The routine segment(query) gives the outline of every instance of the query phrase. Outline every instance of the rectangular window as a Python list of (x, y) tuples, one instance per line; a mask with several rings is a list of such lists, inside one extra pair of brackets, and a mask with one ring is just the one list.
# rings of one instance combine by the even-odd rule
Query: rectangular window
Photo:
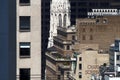
[(67, 50), (70, 50), (70, 46), (68, 44), (67, 46)]
[(19, 0), (20, 6), (30, 6), (30, 0)]
[(82, 75), (79, 75), (79, 78), (82, 78)]
[(20, 16), (19, 19), (20, 26), (19, 24), (20, 28), (20, 31), (30, 31), (30, 16)]
[(82, 61), (82, 57), (79, 57), (79, 61)]
[(91, 34), (90, 36), (90, 40), (93, 40), (93, 36)]
[(79, 72), (79, 78), (82, 78), (82, 72)]
[(79, 64), (79, 70), (82, 70), (82, 64)]
[(20, 50), (20, 57), (30, 57), (30, 42), (20, 42), (20, 46), (19, 44)]
[(30, 68), (20, 68), (20, 80), (30, 80)]
[(82, 37), (82, 40), (86, 40), (86, 38), (84, 34)]
[(82, 32), (86, 32), (85, 28), (83, 28)]
[(120, 55), (117, 55), (116, 59), (117, 57), (117, 60), (120, 60)]
[(73, 34), (72, 39), (73, 40), (75, 40), (75, 36)]
[(58, 76), (58, 80), (61, 80), (61, 76), (59, 74)]

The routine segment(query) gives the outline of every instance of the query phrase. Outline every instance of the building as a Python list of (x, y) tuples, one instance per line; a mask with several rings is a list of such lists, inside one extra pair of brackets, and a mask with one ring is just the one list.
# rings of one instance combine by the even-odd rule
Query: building
[(75, 39), (75, 35), (76, 29), (75, 31), (75, 26), (65, 27), (60, 27), (60, 25), (57, 29), (58, 34), (56, 34), (58, 35), (54, 37), (54, 46), (47, 49), (49, 50), (46, 53), (46, 76), (48, 80), (64, 80), (68, 79), (69, 71), (71, 71), (71, 63), (75, 61), (74, 57), (73, 59), (72, 56), (73, 52), (72, 50), (72, 46), (73, 42)]
[[(112, 67), (114, 71), (120, 72), (120, 61), (119, 63), (120, 57), (120, 47), (119, 49), (120, 44), (119, 46), (120, 40), (118, 39), (116, 39), (114, 43), (114, 45), (113, 43), (110, 47), (110, 59), (109, 57), (110, 63), (110, 67)], [(116, 76), (116, 75), (115, 74), (115, 76)]]
[(119, 44), (120, 46), (119, 42), (120, 44), (120, 39), (115, 39), (114, 43), (111, 45), (110, 46), (109, 54), (110, 52), (109, 56), (110, 54), (109, 59), (110, 65), (108, 67), (104, 66), (105, 67), (100, 67), (100, 71), (99, 69), (100, 73), (100, 76), (102, 76), (102, 80), (120, 80), (120, 61), (119, 63), (120, 58), (120, 54), (119, 51), (120, 53)]
[(70, 77), (69, 75), (70, 80), (91, 80), (92, 75), (94, 74), (99, 75), (99, 68), (102, 64), (106, 63), (109, 64), (109, 54), (103, 54), (99, 53), (99, 48), (98, 44), (85, 44), (77, 43), (77, 44), (73, 46), (74, 54), (74, 58), (76, 58), (76, 61), (72, 63), (72, 71), (70, 73)]
[[(71, 25), (75, 25), (76, 23), (76, 18), (83, 18), (87, 17), (87, 12), (91, 11), (93, 9), (97, 9), (95, 8), (100, 9), (118, 9), (120, 8), (120, 4), (119, 0), (83, 0), (85, 1), (81, 0), (69, 0), (70, 4), (70, 12), (71, 10), (70, 17), (70, 21)], [(42, 45), (45, 45), (43, 46), (42, 47), (42, 62), (45, 62), (45, 52), (47, 48), (48, 44), (48, 40), (49, 42), (48, 38), (50, 37), (49, 33), (50, 29), (50, 21), (49, 23), (50, 19), (50, 1), (52, 0), (42, 0)], [(45, 68), (43, 67), (42, 70), (43, 73), (45, 69)], [(45, 65), (45, 63), (42, 63), (42, 66), (46, 66)], [(60, 0), (56, 0), (58, 1)]]
[(50, 24), (49, 37), (48, 48), (52, 47), (53, 45), (53, 37), (56, 36), (57, 36), (57, 27), (59, 26), (63, 27), (70, 26), (70, 4), (69, 0), (53, 0), (51, 1), (50, 10)]
[(0, 3), (0, 23), (1, 27), (0, 32), (0, 55), (1, 53), (0, 62), (1, 66), (0, 67), (0, 76), (1, 74), (0, 80), (16, 80), (16, 0), (1, 0)]
[(93, 11), (91, 10), (94, 9), (120, 9), (120, 1), (118, 0), (70, 0), (71, 12), (71, 25), (75, 25), (76, 21), (76, 18), (86, 18), (87, 16), (87, 12)]
[(16, 42), (16, 48), (17, 52), (16, 50), (17, 55), (16, 57), (17, 61), (16, 70), (16, 80), (41, 80), (41, 73), (42, 75), (41, 68), (41, 0), (17, 0), (16, 5), (17, 8), (16, 13), (16, 18), (17, 22), (16, 27), (16, 35), (17, 33)]
[(42, 56), (41, 54), (42, 61), (41, 59), (42, 63), (41, 65), (42, 67), (41, 68), (42, 72), (41, 76), (42, 74), (42, 79), (44, 80), (45, 78), (45, 68), (46, 64), (45, 61), (46, 63), (46, 58), (45, 53), (47, 49), (48, 43), (49, 32), (50, 22), (50, 0), (41, 0), (41, 18), (42, 16), (41, 21), (41, 27), (42, 25), (41, 30), (41, 37), (42, 35), (41, 40), (42, 38), (41, 43), (42, 46), (40, 47), (42, 47), (41, 52)]
[(115, 39), (120, 37), (120, 33), (119, 22), (120, 16), (118, 15), (113, 16), (109, 15), (105, 16), (99, 16), (95, 18), (89, 18), (77, 19), (76, 21), (77, 31), (76, 35), (78, 40), (79, 40), (81, 44), (99, 44), (99, 48), (101, 53), (103, 52), (104, 53), (108, 53), (109, 49), (109, 45), (111, 45), (114, 41)]

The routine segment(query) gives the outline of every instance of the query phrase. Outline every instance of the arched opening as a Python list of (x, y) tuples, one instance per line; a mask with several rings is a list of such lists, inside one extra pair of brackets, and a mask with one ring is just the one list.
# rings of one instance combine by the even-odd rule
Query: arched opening
[(64, 22), (63, 24), (65, 28), (66, 26), (66, 21), (67, 15), (65, 14), (63, 19), (64, 19), (63, 23)]
[(59, 26), (62, 27), (62, 17), (60, 13), (59, 16)]

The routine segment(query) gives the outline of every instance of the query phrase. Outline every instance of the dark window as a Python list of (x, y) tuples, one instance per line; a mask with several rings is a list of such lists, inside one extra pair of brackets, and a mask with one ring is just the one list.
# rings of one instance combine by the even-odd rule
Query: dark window
[(96, 21), (96, 23), (99, 23), (100, 22), (98, 18)]
[(79, 70), (82, 70), (82, 64), (79, 64)]
[(21, 0), (19, 1), (20, 5), (21, 6), (29, 6), (30, 4), (30, 0)]
[(20, 23), (19, 21), (20, 25), (20, 31), (30, 31), (30, 16), (20, 16), (19, 19)]
[(94, 29), (90, 28), (90, 32), (93, 32), (93, 30)]
[(79, 78), (82, 78), (82, 75), (79, 75)]
[(72, 39), (73, 40), (75, 40), (75, 36), (73, 34)]
[(86, 40), (86, 38), (84, 34), (82, 37), (82, 40)]
[(20, 42), (20, 57), (30, 57), (30, 42)]
[(90, 36), (90, 40), (93, 40), (93, 36), (91, 34)]
[(79, 61), (82, 61), (82, 57), (79, 57)]
[(117, 55), (117, 60), (120, 60), (120, 55)]
[(60, 75), (58, 75), (58, 80), (61, 80)]
[(70, 50), (70, 46), (68, 44), (67, 46), (67, 50)]
[(30, 80), (30, 68), (21, 68), (20, 71), (20, 80)]
[(85, 32), (86, 31), (84, 27), (82, 32)]

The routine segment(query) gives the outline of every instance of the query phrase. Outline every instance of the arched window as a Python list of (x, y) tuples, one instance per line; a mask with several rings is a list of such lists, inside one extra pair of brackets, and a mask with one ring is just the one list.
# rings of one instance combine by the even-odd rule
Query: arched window
[(65, 13), (64, 18), (64, 22), (63, 20), (64, 24), (63, 22), (64, 28), (66, 25), (66, 21), (67, 15)]
[(62, 26), (62, 17), (60, 13), (59, 15), (59, 26), (63, 27)]

